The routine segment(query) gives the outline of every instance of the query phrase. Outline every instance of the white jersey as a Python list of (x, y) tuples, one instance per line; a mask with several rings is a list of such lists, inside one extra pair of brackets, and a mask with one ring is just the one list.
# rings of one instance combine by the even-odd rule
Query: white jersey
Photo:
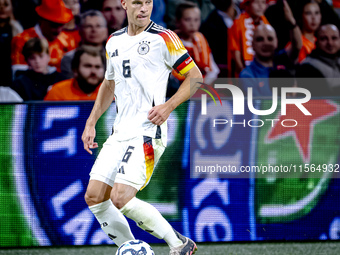
[(148, 136), (154, 138), (161, 138), (166, 145), (167, 126), (166, 122), (159, 126), (154, 125), (147, 119), (148, 113), (153, 106), (165, 103), (165, 98), (169, 75), (172, 68), (181, 74), (185, 73), (195, 65), (179, 38), (175, 33), (151, 22), (147, 28), (139, 34), (134, 36), (128, 36), (126, 27), (112, 34), (109, 38), (106, 45), (107, 67), (105, 75), (106, 80), (115, 80), (115, 97), (117, 109), (117, 115), (114, 124), (114, 130), (119, 140), (125, 140), (140, 135)]

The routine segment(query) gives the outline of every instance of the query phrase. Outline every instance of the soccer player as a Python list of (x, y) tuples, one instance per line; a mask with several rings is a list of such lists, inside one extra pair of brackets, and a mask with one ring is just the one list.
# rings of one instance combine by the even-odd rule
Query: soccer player
[[(98, 143), (94, 142), (96, 122), (109, 106), (115, 96), (117, 111), (117, 116), (114, 123), (113, 134), (108, 138), (99, 154), (90, 174), (90, 179), (85, 196), (86, 202), (100, 224), (105, 233), (119, 246), (126, 241), (135, 239), (123, 214), (136, 222), (139, 227), (157, 237), (166, 241), (170, 248), (170, 255), (186, 255), (193, 254), (197, 248), (193, 241), (174, 230), (171, 226), (153, 206), (136, 198), (136, 193), (148, 184), (155, 166), (166, 147), (166, 120), (174, 109), (193, 95), (199, 84), (194, 82), (192, 78), (196, 78), (198, 82), (202, 82), (202, 75), (176, 34), (156, 24), (150, 20), (153, 4), (153, 0), (121, 0), (122, 6), (126, 11), (128, 19), (128, 26), (112, 34), (109, 38), (106, 45), (107, 69), (94, 106), (86, 124), (82, 137), (85, 150), (92, 154), (91, 149), (98, 148)], [(178, 90), (169, 100), (165, 102), (165, 97), (167, 81), (172, 68), (186, 77)]]

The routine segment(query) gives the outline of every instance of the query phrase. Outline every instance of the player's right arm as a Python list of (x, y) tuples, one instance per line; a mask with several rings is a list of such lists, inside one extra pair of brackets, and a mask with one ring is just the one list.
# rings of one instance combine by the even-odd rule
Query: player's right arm
[(98, 144), (94, 140), (96, 134), (95, 127), (98, 120), (111, 104), (113, 100), (114, 96), (114, 92), (115, 84), (114, 80), (108, 80), (105, 78), (101, 85), (93, 108), (89, 117), (86, 122), (85, 128), (82, 135), (82, 140), (84, 145), (84, 149), (92, 155), (92, 151), (90, 149), (98, 148)]

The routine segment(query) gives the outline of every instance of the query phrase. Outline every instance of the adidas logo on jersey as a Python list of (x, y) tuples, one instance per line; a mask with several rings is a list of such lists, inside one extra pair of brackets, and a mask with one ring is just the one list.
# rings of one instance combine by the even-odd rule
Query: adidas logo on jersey
[(163, 31), (167, 30), (165, 28), (159, 25), (154, 23), (152, 26), (152, 28)]
[(111, 57), (117, 57), (118, 55), (118, 49), (117, 49), (112, 53)]

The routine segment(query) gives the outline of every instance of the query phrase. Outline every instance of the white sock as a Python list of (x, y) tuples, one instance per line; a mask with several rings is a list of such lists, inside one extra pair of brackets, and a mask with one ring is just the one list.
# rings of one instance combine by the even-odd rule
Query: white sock
[(125, 242), (131, 240), (135, 239), (131, 232), (129, 225), (126, 219), (122, 213), (114, 206), (111, 200), (106, 201), (101, 203), (90, 207), (89, 208), (97, 219), (101, 227), (106, 234), (114, 241), (117, 246), (119, 246)]
[(160, 239), (164, 239), (170, 247), (176, 247), (184, 243), (179, 239), (171, 226), (159, 212), (155, 207), (150, 204), (143, 201), (135, 197), (134, 197), (122, 208), (120, 210), (124, 215), (136, 222), (138, 226), (147, 232)]

